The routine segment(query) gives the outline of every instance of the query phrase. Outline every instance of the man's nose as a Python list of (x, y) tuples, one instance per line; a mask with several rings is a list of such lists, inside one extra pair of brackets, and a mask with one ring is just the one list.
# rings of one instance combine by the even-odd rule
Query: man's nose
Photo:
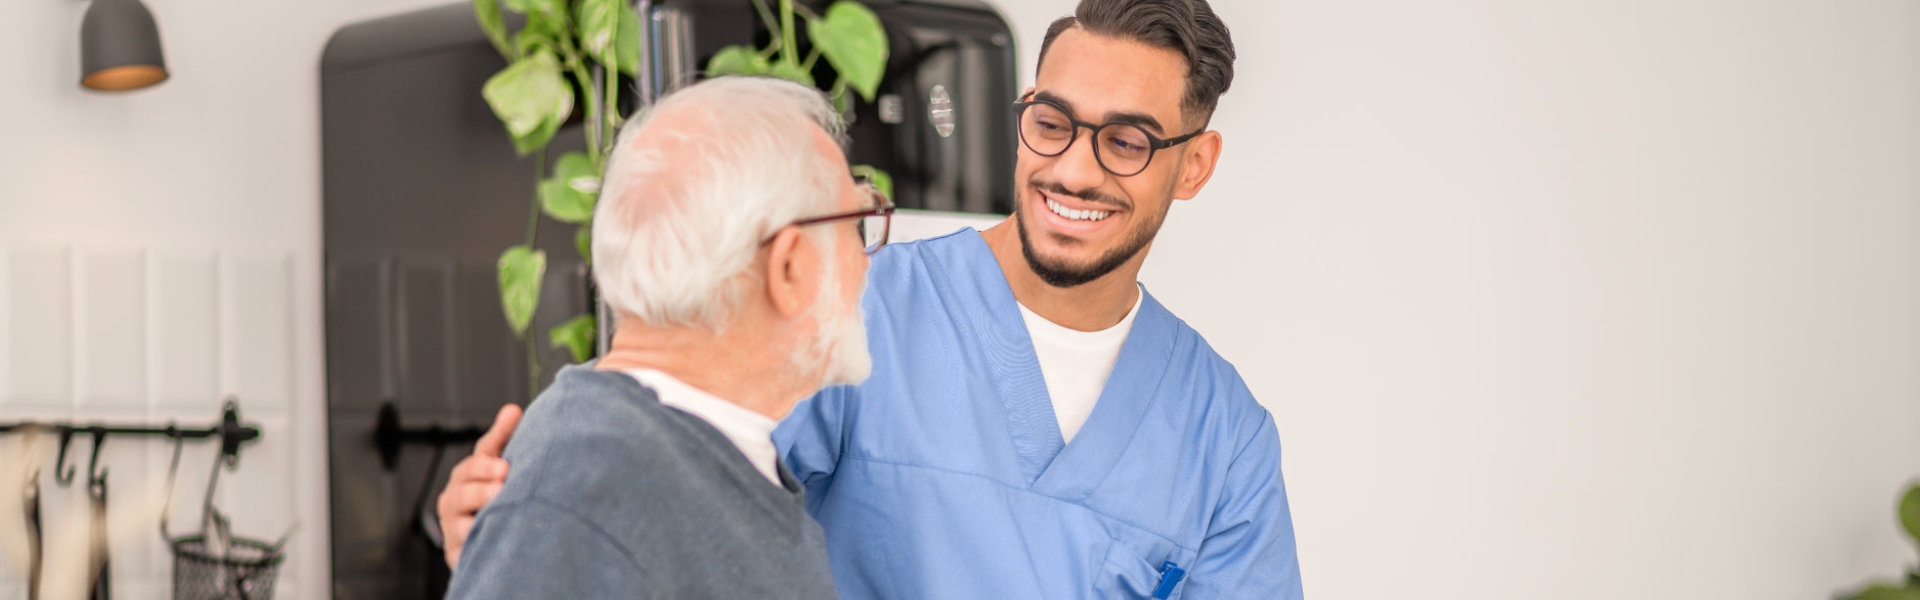
[(1090, 131), (1084, 129), (1076, 132), (1077, 136), (1069, 146), (1066, 152), (1056, 157), (1053, 167), (1053, 175), (1057, 182), (1070, 190), (1082, 190), (1097, 189), (1103, 185), (1108, 174), (1099, 163), (1095, 150), (1096, 136)]

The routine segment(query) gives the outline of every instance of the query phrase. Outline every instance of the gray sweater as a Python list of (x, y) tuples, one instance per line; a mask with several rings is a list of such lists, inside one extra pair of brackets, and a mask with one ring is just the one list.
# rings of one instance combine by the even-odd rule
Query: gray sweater
[(447, 598), (660, 598), (687, 599), (837, 598), (820, 528), (805, 512), (802, 489), (783, 465), (779, 470), (784, 489), (771, 485), (723, 434), (698, 417), (660, 404), (654, 392), (623, 373), (592, 370), (591, 365), (564, 369), (530, 407), (504, 453), (512, 469), (504, 489), (478, 516), (453, 578)]

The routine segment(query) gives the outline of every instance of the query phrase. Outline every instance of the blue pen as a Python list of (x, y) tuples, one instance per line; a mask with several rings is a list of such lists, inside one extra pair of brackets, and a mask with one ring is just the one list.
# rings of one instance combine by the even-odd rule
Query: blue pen
[(1170, 561), (1164, 561), (1160, 570), (1162, 576), (1159, 584), (1153, 593), (1152, 598), (1160, 600), (1166, 600), (1170, 597), (1174, 589), (1184, 577), (1186, 570), (1179, 568), (1177, 564)]

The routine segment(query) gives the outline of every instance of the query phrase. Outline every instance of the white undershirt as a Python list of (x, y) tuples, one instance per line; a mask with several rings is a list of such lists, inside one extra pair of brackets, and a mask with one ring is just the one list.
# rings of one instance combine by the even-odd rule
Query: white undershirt
[(1023, 305), (1020, 309), (1034, 347), (1043, 376), (1064, 441), (1070, 442), (1088, 419), (1114, 366), (1140, 307), (1144, 292), (1140, 292), (1132, 308), (1120, 322), (1103, 330), (1088, 332), (1074, 330), (1054, 323), (1036, 314)]
[(649, 369), (632, 369), (624, 371), (645, 386), (654, 390), (662, 404), (687, 412), (706, 421), (728, 438), (750, 462), (752, 466), (777, 486), (782, 485), (776, 469), (776, 450), (770, 435), (778, 423), (774, 420), (687, 384), (663, 372)]

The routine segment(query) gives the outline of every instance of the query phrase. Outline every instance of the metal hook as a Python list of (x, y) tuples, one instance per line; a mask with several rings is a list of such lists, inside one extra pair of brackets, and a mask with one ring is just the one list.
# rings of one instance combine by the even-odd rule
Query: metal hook
[(76, 471), (75, 467), (67, 466), (67, 456), (74, 432), (70, 429), (62, 429), (60, 433), (58, 455), (54, 473), (54, 479), (60, 486), (66, 486), (72, 484)]
[(88, 481), (90, 486), (103, 482), (107, 473), (99, 468), (99, 457), (108, 432), (102, 428), (96, 428), (92, 430), (93, 444), (89, 467), (89, 477)]
[(174, 446), (167, 476), (166, 496), (159, 521), (160, 531), (163, 539), (171, 542), (175, 539), (169, 532), (169, 521), (171, 510), (171, 504), (176, 486), (180, 460), (186, 436), (178, 435), (178, 430), (173, 422), (169, 422), (166, 429), (174, 439)]

